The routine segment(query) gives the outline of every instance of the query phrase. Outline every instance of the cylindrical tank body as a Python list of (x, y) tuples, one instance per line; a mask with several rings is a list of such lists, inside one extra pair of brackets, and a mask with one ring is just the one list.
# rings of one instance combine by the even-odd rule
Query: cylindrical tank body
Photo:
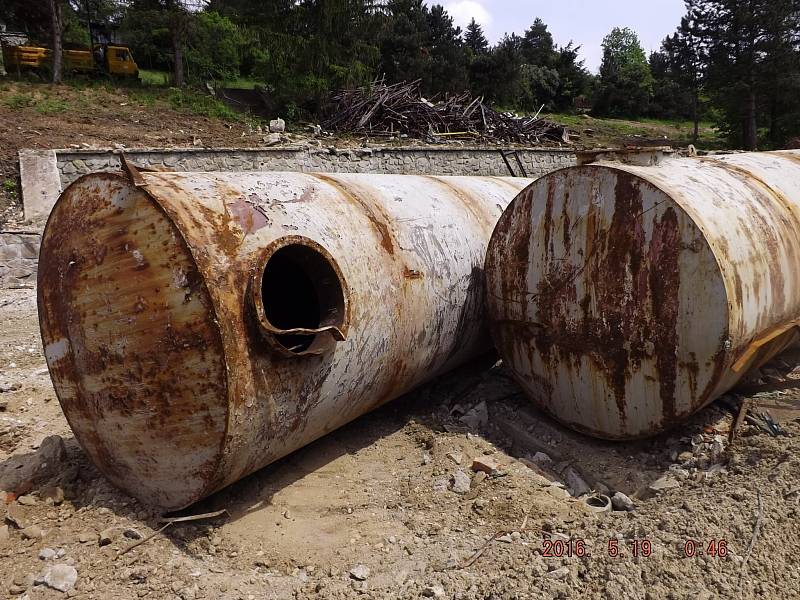
[(560, 421), (576, 429), (606, 439), (640, 438), (663, 430), (714, 400), (737, 383), (747, 370), (764, 363), (793, 340), (800, 315), (800, 151), (734, 154), (700, 158), (665, 158), (648, 167), (607, 161), (573, 167), (545, 175), (520, 194), (502, 216), (491, 240), (486, 263), (487, 299), (491, 333), (504, 360), (534, 402)]
[(96, 465), (115, 484), (148, 503), (175, 509), (189, 504), (283, 456), (489, 348), (483, 305), (483, 265), (488, 239), (504, 207), (532, 180), (504, 178), (278, 173), (134, 173), (130, 176), (94, 173), (78, 180), (60, 196), (43, 234), (39, 274), (39, 313), (46, 358), (62, 408), (78, 440)]

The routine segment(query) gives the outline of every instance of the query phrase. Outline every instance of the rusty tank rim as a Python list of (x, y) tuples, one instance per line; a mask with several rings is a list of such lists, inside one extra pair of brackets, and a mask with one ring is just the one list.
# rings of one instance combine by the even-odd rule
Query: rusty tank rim
[[(40, 255), (40, 268), (37, 274), (37, 303), (40, 316), (40, 332), (51, 377), (63, 413), (78, 442), (94, 463), (113, 483), (148, 504), (156, 504), (175, 510), (189, 505), (206, 496), (217, 488), (217, 473), (224, 456), (224, 450), (228, 441), (231, 414), (228, 400), (227, 347), (219, 323), (216, 304), (204, 278), (194, 249), (187, 239), (178, 221), (169, 212), (157, 195), (150, 192), (146, 186), (138, 185), (126, 174), (117, 172), (102, 172), (83, 175), (70, 184), (61, 194), (48, 217), (42, 236)], [(121, 470), (119, 464), (120, 456), (113, 456), (108, 447), (116, 446), (107, 442), (117, 440), (103, 440), (96, 422), (87, 427), (82, 424), (80, 410), (70, 410), (65, 404), (69, 402), (81, 401), (82, 385), (77, 383), (78, 393), (73, 398), (68, 395), (63, 377), (55, 377), (54, 369), (61, 368), (54, 365), (47, 353), (48, 339), (55, 328), (55, 323), (49, 317), (53, 305), (52, 298), (46, 298), (49, 291), (47, 281), (55, 267), (48, 264), (59, 248), (52, 248), (51, 240), (59, 235), (53, 232), (63, 206), (72, 200), (78, 189), (92, 181), (96, 181), (119, 185), (130, 194), (141, 194), (163, 219), (186, 260), (201, 275), (191, 283), (192, 294), (201, 296), (214, 349), (218, 354), (219, 376), (217, 384), (221, 387), (210, 395), (224, 411), (218, 417), (221, 426), (217, 431), (218, 442), (211, 456), (195, 474), (200, 484), (188, 490), (185, 484), (188, 477), (183, 477), (179, 492), (172, 494), (170, 499), (153, 496), (161, 491), (154, 486), (149, 489), (132, 488), (131, 481), (123, 478), (123, 474), (138, 470), (130, 465)], [(137, 475), (132, 478), (141, 486), (147, 488), (148, 476)], [(59, 270), (58, 279), (63, 282), (64, 273)], [(85, 221), (89, 215), (81, 214), (79, 220)], [(171, 466), (167, 472), (174, 472)], [(72, 364), (73, 373), (77, 372)]]

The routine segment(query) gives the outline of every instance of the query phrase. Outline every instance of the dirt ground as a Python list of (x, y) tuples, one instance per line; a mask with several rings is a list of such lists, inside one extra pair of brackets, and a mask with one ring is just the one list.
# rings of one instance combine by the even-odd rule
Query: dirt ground
[[(792, 372), (800, 352), (787, 353), (762, 373), (761, 386), (748, 388), (761, 410), (769, 409), (788, 435), (775, 437), (746, 422), (731, 446), (726, 442), (732, 416), (722, 401), (714, 404), (672, 433), (637, 443), (602, 443), (561, 428), (529, 405), (490, 355), (362, 418), (180, 513), (194, 515), (226, 509), (220, 517), (174, 524), (136, 547), (132, 546), (161, 528), (160, 514), (114, 489), (89, 463), (66, 424), (50, 382), (40, 344), (34, 290), (7, 290), (0, 294), (0, 481), (34, 468), (25, 495), (5, 494), (7, 519), (0, 527), (0, 598), (171, 598), (190, 599), (339, 598), (433, 598), (490, 599), (555, 598), (640, 599), (787, 598), (800, 596), (800, 506), (800, 471), (797, 375)], [(633, 510), (591, 511), (583, 486), (612, 495), (619, 490), (630, 498)], [(488, 476), (472, 469), (475, 458), (493, 468)]]

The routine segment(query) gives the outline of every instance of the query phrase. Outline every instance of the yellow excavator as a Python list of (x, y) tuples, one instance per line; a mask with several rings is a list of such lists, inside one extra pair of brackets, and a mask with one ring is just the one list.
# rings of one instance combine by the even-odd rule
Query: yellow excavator
[[(95, 44), (92, 50), (63, 50), (63, 66), (64, 72), (84, 73), (94, 73), (101, 72), (118, 77), (138, 78), (139, 70), (128, 47), (119, 45), (103, 44)], [(29, 46), (3, 46), (3, 58), (6, 71), (10, 73), (26, 71), (45, 72), (52, 70), (52, 50), (43, 47)]]

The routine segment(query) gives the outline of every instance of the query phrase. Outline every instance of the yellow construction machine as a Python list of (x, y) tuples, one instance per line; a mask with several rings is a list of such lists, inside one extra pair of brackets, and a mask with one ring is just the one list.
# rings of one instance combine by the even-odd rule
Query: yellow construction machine
[[(95, 44), (92, 51), (88, 49), (78, 50), (63, 50), (63, 68), (65, 73), (94, 73), (101, 72), (118, 77), (138, 78), (139, 70), (128, 47), (108, 44)], [(3, 59), (7, 73), (19, 73), (24, 71), (49, 72), (52, 68), (52, 50), (43, 47), (29, 46), (3, 46)]]

